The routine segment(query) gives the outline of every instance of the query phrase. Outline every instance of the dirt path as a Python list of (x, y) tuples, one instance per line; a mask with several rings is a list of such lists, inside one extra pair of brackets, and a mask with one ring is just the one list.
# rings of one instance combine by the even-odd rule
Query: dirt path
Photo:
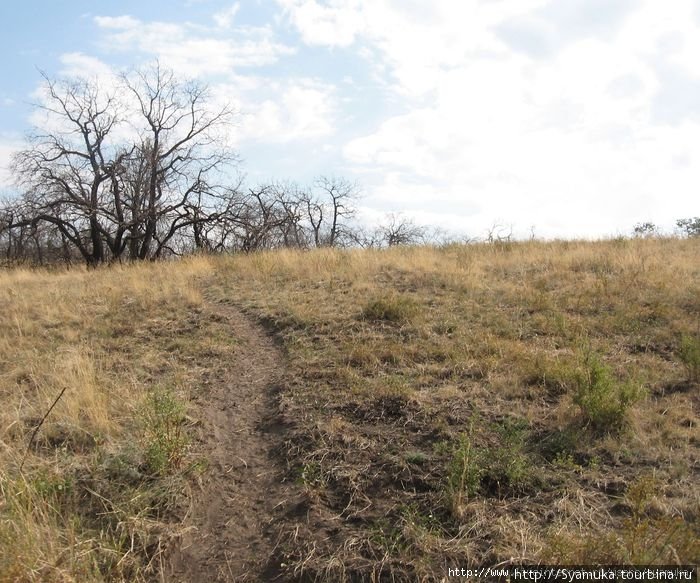
[(283, 439), (278, 421), (275, 392), (285, 366), (283, 354), (265, 332), (233, 307), (209, 302), (206, 308), (222, 330), (229, 334), (236, 347), (234, 359), (212, 366), (209, 388), (194, 400), (200, 409), (202, 455), (209, 461), (202, 490), (195, 493), (191, 513), (185, 522), (186, 532), (168, 554), (165, 580), (192, 583), (208, 583), (220, 581), (281, 581), (274, 558), (274, 538), (272, 523), (275, 507), (284, 505), (287, 493), (281, 478), (279, 465), (270, 457)]

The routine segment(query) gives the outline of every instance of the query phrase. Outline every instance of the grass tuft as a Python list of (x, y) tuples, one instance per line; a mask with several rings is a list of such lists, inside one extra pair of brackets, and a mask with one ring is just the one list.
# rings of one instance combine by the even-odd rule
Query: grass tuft
[(185, 416), (185, 405), (177, 399), (172, 390), (165, 388), (156, 388), (148, 395), (141, 414), (145, 443), (144, 449), (149, 470), (156, 475), (168, 474), (180, 469), (187, 453), (189, 440), (184, 428)]
[(376, 299), (369, 302), (363, 309), (361, 314), (361, 318), (369, 321), (378, 322), (386, 322), (400, 324), (404, 324), (409, 322), (418, 314), (418, 307), (415, 301), (408, 297), (397, 295), (392, 295), (387, 297)]

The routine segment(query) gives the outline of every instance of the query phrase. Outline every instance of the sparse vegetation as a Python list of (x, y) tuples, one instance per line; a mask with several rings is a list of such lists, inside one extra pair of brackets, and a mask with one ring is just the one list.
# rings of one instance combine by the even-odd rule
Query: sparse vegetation
[(495, 427), (496, 431), (497, 444), (491, 447), (486, 454), (486, 475), (489, 481), (489, 486), (499, 495), (506, 493), (517, 493), (528, 486), (533, 480), (532, 470), (533, 462), (525, 451), (527, 434), (527, 423), (521, 420), (506, 418)]
[[(284, 251), (224, 261), (219, 280), (221, 297), (238, 297), (250, 314), (269, 323), (288, 351), (290, 367), (289, 389), (281, 393), (285, 419), (295, 423), (286, 456), (297, 472), (317, 476), (308, 504), (311, 524), (292, 521), (282, 535), (289, 572), (328, 581), (383, 575), (399, 580), (440, 579), (444, 561), (487, 563), (514, 560), (574, 563), (598, 556), (609, 562), (695, 560), (699, 493), (694, 483), (697, 454), (695, 393), (679, 365), (679, 338), (696, 330), (700, 277), (696, 262), (697, 240), (641, 237), (589, 243), (575, 242), (450, 245), (440, 248), (402, 248), (315, 252), (311, 255)], [(618, 499), (652, 466), (661, 492), (643, 518), (635, 522), (630, 511), (621, 512)], [(666, 542), (662, 553), (630, 551), (655, 537)], [(585, 550), (602, 537), (609, 542), (601, 555)], [(332, 516), (338, 531), (314, 536)], [(285, 326), (287, 319), (304, 321), (304, 326)], [(397, 307), (408, 301), (408, 315)], [(397, 508), (412, 508), (409, 517)]]
[(681, 338), (680, 345), (679, 356), (686, 368), (688, 373), (688, 378), (690, 382), (696, 382), (700, 380), (700, 335), (694, 334), (683, 334)]
[[(0, 419), (0, 581), (145, 581), (160, 571), (159, 557), (171, 533), (177, 532), (179, 507), (187, 503), (187, 481), (195, 460), (184, 447), (188, 429), (181, 423), (186, 394), (194, 388), (199, 374), (188, 364), (215, 342), (202, 319), (202, 297), (196, 280), (210, 269), (208, 261), (200, 258), (179, 263), (117, 268), (90, 273), (80, 269), (68, 272), (16, 269), (0, 273), (0, 294), (5, 308), (0, 312), (0, 392), (4, 405)], [(66, 392), (41, 427), (20, 471), (31, 432), (62, 388)], [(173, 358), (171, 341), (178, 338), (180, 358)], [(174, 387), (159, 391), (158, 386)]]
[[(140, 581), (158, 576), (160, 551), (176, 533), (196, 477), (198, 397), (206, 394), (211, 365), (224, 366), (237, 345), (211, 305), (234, 303), (277, 338), (289, 362), (276, 390), (275, 447), (269, 459), (285, 473), (296, 497), (279, 506), (270, 530), (277, 548), (273, 563), (285, 580), (441, 580), (446, 564), (492, 564), (505, 562), (610, 563), (697, 563), (699, 556), (697, 334), (700, 309), (699, 238), (638, 238), (595, 242), (517, 242), (357, 250), (279, 251), (92, 270), (47, 271), (18, 269), (0, 273), (0, 391), (5, 405), (0, 413), (0, 581)], [(36, 436), (22, 472), (18, 470), (32, 430), (63, 387), (67, 391)]]
[(484, 452), (473, 443), (472, 430), (468, 433), (461, 435), (453, 452), (447, 470), (447, 494), (451, 511), (456, 517), (461, 518), (465, 510), (465, 506), (472, 497), (476, 495), (479, 489), (484, 469), (485, 458)]
[[(479, 496), (507, 497), (521, 492), (532, 480), (531, 468), (533, 463), (525, 451), (526, 425), (520, 420), (505, 418), (491, 428), (487, 423), (481, 430), (483, 444), (478, 444), (474, 418), (470, 421), (469, 431), (460, 435), (454, 447), (447, 467), (446, 488), (449, 509), (459, 521), (466, 515), (469, 502)], [(489, 437), (492, 443), (486, 443)]]
[(542, 554), (544, 560), (558, 562), (565, 561), (580, 564), (625, 564), (630, 565), (676, 564), (681, 556), (691, 558), (700, 555), (700, 540), (691, 526), (679, 516), (654, 515), (654, 502), (658, 503), (658, 492), (662, 485), (654, 476), (642, 475), (631, 483), (624, 497), (631, 514), (623, 520), (621, 528), (616, 532), (607, 532), (595, 531), (582, 535), (570, 535), (560, 534), (551, 539)]
[(185, 407), (173, 394), (171, 390), (158, 387), (148, 395), (142, 413), (142, 419), (144, 434), (146, 461), (149, 469), (156, 474), (168, 473), (180, 468), (187, 453), (188, 438), (184, 428), (185, 416)]
[(410, 321), (417, 312), (417, 307), (414, 301), (407, 297), (392, 294), (389, 297), (376, 299), (368, 303), (362, 311), (362, 317), (367, 320), (381, 322), (406, 323)]
[(579, 406), (585, 423), (600, 431), (617, 432), (623, 428), (629, 407), (641, 398), (643, 392), (641, 387), (631, 381), (620, 382), (613, 378), (611, 371), (600, 360), (599, 356), (587, 349), (583, 357), (581, 366), (576, 375), (576, 391), (574, 395), (574, 403)]

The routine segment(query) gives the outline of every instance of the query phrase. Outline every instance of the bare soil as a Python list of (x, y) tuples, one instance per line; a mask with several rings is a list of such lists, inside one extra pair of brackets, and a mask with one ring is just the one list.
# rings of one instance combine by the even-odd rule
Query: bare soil
[(228, 581), (281, 581), (280, 562), (275, 556), (275, 514), (283, 511), (291, 487), (283, 481), (283, 469), (274, 454), (280, 450), (284, 432), (278, 416), (277, 394), (285, 366), (285, 358), (281, 351), (262, 329), (232, 306), (209, 302), (206, 308), (228, 333), (236, 348), (233, 360), (217, 363), (215, 354), (206, 364), (209, 369), (209, 381), (198, 395), (193, 396), (194, 405), (199, 409), (200, 442), (196, 450), (209, 464), (204, 472), (200, 489), (194, 494), (192, 506), (185, 520), (183, 535), (176, 540), (166, 555), (166, 580), (190, 583)]

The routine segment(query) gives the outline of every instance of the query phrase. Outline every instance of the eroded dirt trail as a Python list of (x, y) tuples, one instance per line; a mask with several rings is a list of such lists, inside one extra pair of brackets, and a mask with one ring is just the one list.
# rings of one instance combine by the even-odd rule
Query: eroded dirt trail
[(198, 448), (209, 464), (204, 476), (203, 489), (194, 494), (194, 502), (185, 524), (186, 531), (168, 555), (165, 580), (193, 583), (223, 581), (274, 581), (278, 574), (274, 558), (274, 535), (272, 524), (275, 508), (284, 505), (287, 493), (281, 477), (281, 469), (271, 456), (281, 446), (283, 438), (278, 420), (275, 394), (285, 366), (285, 360), (280, 350), (261, 328), (232, 306), (207, 302), (205, 309), (236, 345), (235, 356), (212, 366), (208, 386), (192, 399), (198, 406), (202, 442)]

